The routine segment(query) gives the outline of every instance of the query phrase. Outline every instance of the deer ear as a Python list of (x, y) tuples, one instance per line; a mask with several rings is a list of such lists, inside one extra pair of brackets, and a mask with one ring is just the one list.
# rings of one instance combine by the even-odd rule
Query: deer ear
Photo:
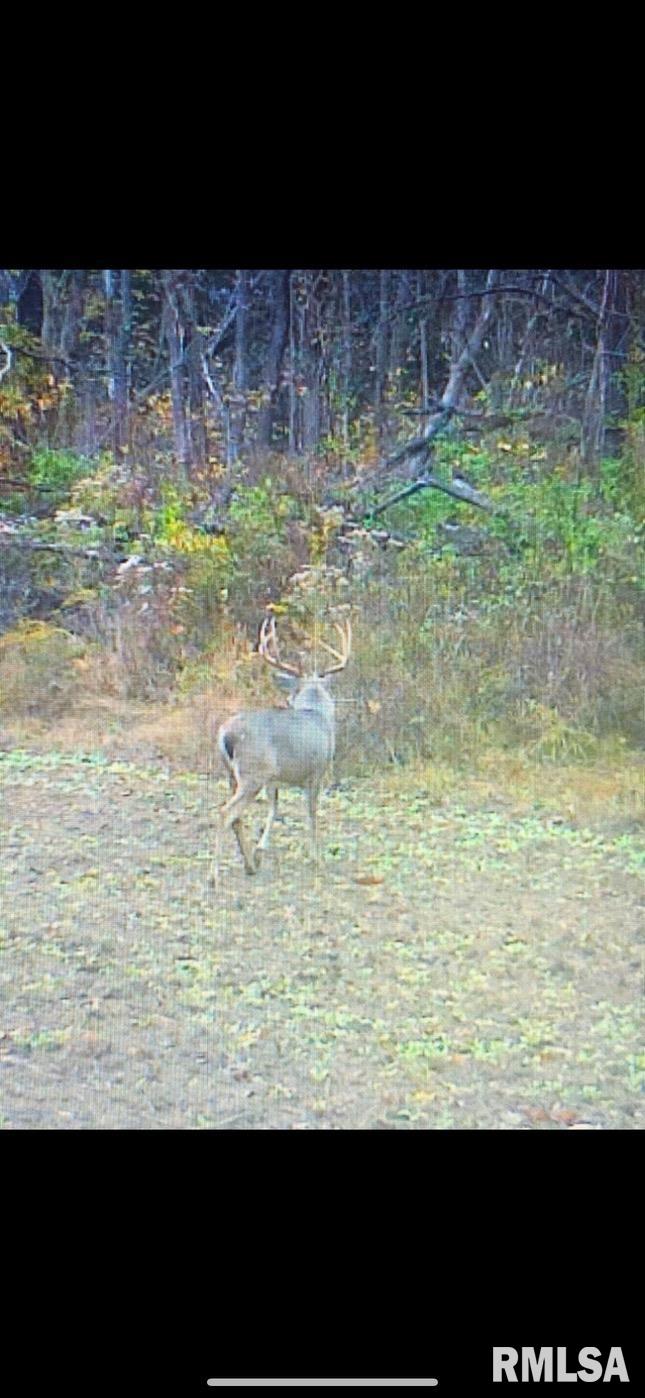
[(300, 678), (277, 671), (275, 671), (271, 674), (275, 684), (281, 689), (291, 694), (295, 694), (300, 685)]

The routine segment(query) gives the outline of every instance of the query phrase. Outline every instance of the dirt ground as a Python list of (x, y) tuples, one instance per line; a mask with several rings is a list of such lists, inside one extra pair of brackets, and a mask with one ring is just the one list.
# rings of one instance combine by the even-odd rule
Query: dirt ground
[(93, 754), (14, 750), (0, 753), (0, 1122), (8, 1129), (207, 1129), (510, 1129), (643, 1128), (645, 1112), (645, 1064), (642, 1029), (642, 841), (633, 829), (591, 829), (543, 810), (518, 814), (510, 801), (434, 802), (417, 777), (404, 798), (399, 782), (340, 782), (320, 800), (322, 864), (316, 873), (307, 861), (303, 796), (285, 793), (262, 874), (246, 877), (232, 835), (218, 839), (216, 811), (228, 792), (224, 783)]

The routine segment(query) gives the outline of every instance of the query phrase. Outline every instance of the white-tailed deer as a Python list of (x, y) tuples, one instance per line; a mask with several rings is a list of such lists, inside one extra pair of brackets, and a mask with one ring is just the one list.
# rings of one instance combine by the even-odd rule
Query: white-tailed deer
[[(217, 744), (234, 793), (222, 810), (224, 828), (232, 827), (248, 874), (256, 874), (276, 813), (279, 786), (289, 785), (305, 789), (307, 797), (313, 859), (317, 858), (316, 835), (317, 804), (324, 777), (334, 755), (335, 741), (335, 721), (334, 702), (328, 689), (329, 677), (346, 666), (351, 651), (351, 626), (349, 620), (335, 625), (341, 639), (341, 651), (320, 641), (320, 646), (335, 658), (335, 663), (321, 673), (305, 674), (301, 668), (281, 661), (278, 654), (275, 617), (262, 623), (258, 650), (263, 659), (277, 670), (276, 680), (289, 694), (290, 709), (242, 711), (221, 724), (217, 736)], [(268, 818), (255, 849), (249, 850), (242, 824), (242, 813), (264, 787), (269, 798)]]

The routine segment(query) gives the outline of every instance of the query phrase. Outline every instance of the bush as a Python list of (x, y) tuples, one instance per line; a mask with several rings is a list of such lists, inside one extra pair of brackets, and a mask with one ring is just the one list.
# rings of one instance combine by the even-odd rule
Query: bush
[(349, 593), (357, 618), (352, 676), (354, 701), (342, 710), (340, 748), (357, 767), (381, 761), (440, 760), (471, 763), (486, 746), (520, 748), (537, 760), (584, 760), (601, 741), (616, 738), (637, 746), (644, 741), (642, 698), (644, 678), (643, 633), (638, 611), (638, 589), (616, 589), (600, 571), (554, 578), (549, 554), (535, 555), (530, 573), (522, 559), (462, 558), (410, 548), (398, 555), (383, 554), (380, 576), (372, 575)]
[(62, 714), (71, 703), (79, 682), (78, 662), (82, 659), (85, 647), (78, 639), (60, 627), (39, 621), (24, 621), (0, 638), (0, 708), (6, 717), (34, 715), (41, 717), (55, 718)]
[(237, 487), (228, 515), (228, 536), (232, 557), (231, 598), (235, 614), (241, 617), (251, 605), (256, 608), (263, 591), (266, 598), (279, 592), (287, 575), (298, 564), (289, 542), (289, 524), (301, 515), (299, 504), (293, 496), (279, 490), (271, 477), (265, 477), (261, 484)]
[(32, 454), (28, 476), (30, 483), (35, 487), (41, 487), (58, 495), (65, 495), (74, 483), (88, 474), (91, 464), (87, 459), (68, 450), (56, 450), (48, 448), (39, 448)]

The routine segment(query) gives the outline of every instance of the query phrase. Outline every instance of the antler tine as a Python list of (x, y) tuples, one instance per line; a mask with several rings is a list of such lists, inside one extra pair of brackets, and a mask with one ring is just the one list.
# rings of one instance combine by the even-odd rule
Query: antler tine
[(319, 640), (318, 644), (320, 648), (325, 650), (334, 657), (339, 660), (343, 658), (342, 654), (323, 640)]
[(345, 668), (351, 652), (351, 623), (348, 617), (343, 627), (340, 622), (335, 622), (334, 624), (341, 638), (342, 652), (337, 651), (326, 643), (321, 641), (319, 645), (336, 657), (339, 663), (327, 669), (324, 673), (326, 675), (333, 673)]
[[(297, 667), (281, 660), (279, 656), (276, 632), (276, 622), (275, 615), (264, 619), (260, 633), (258, 652), (267, 663), (286, 673), (301, 677), (301, 670)], [(273, 644), (275, 654), (271, 654), (269, 650), (269, 644)]]

